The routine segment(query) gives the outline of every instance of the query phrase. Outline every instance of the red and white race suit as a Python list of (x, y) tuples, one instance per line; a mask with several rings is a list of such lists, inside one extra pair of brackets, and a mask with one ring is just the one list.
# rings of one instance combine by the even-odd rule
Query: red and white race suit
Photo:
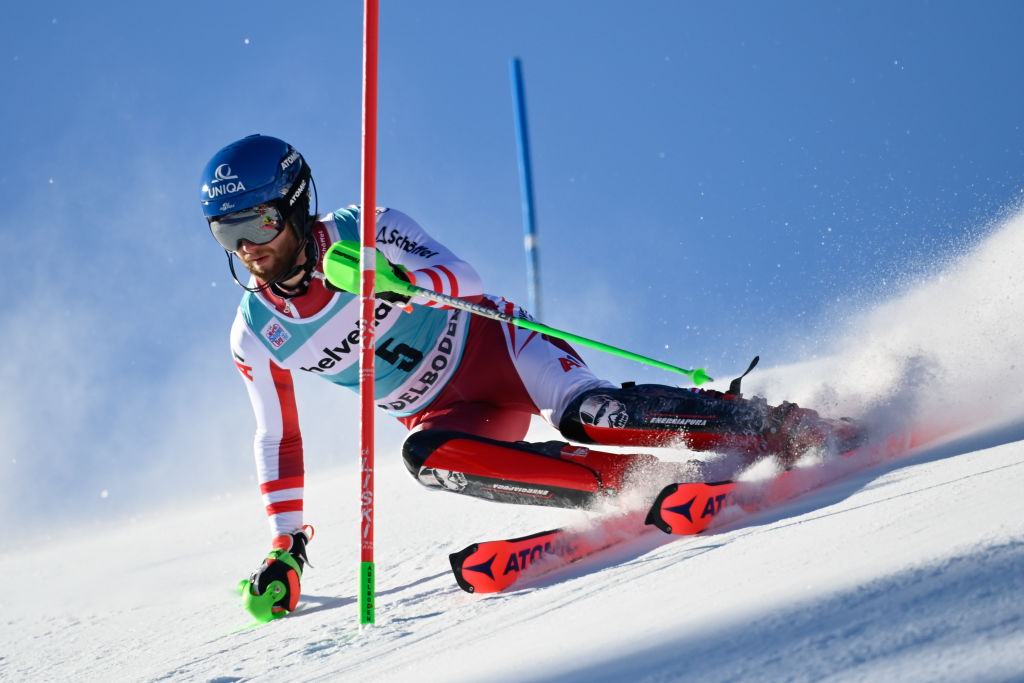
[[(568, 402), (584, 390), (613, 385), (594, 376), (569, 345), (532, 332), (414, 297), (410, 310), (379, 299), (375, 310), (376, 342), (375, 399), (379, 407), (412, 429), (439, 428), (457, 430), (512, 442), (525, 436), (532, 415), (541, 415), (556, 426)], [(317, 276), (303, 295), (285, 299), (268, 289), (244, 293), (231, 332), (231, 353), (247, 387), (257, 423), (254, 445), (258, 478), (273, 536), (301, 529), (304, 480), (303, 449), (291, 372), (307, 372), (358, 391), (359, 303), (356, 294), (330, 291)], [(393, 209), (376, 210), (377, 247), (389, 262), (406, 267), (412, 283), (441, 293), (477, 301), (522, 318), (526, 314), (509, 301), (485, 295), (478, 272), (429, 235), (410, 217)], [(347, 207), (322, 218), (312, 232), (320, 258), (315, 270), (322, 275), (322, 259), (330, 244), (338, 240), (358, 240), (358, 207)]]

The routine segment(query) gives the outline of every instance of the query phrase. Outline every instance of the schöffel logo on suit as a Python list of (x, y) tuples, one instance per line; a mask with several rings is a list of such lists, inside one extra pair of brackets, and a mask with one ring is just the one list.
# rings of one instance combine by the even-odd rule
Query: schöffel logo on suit
[(376, 242), (382, 244), (395, 244), (404, 251), (412, 255), (418, 255), (428, 259), (438, 255), (438, 251), (433, 250), (421, 245), (417, 242), (410, 240), (397, 229), (383, 226), (377, 231)]

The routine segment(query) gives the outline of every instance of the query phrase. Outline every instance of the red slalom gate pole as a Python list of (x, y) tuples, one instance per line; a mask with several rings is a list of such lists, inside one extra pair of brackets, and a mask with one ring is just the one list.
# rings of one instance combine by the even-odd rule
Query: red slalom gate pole
[(362, 185), (360, 211), (361, 258), (360, 301), (361, 305), (360, 370), (359, 382), (360, 408), (359, 444), (361, 468), (361, 489), (359, 601), (360, 625), (373, 624), (375, 620), (374, 516), (374, 448), (375, 332), (374, 323), (376, 250), (375, 246), (377, 107), (379, 0), (364, 0), (363, 75)]

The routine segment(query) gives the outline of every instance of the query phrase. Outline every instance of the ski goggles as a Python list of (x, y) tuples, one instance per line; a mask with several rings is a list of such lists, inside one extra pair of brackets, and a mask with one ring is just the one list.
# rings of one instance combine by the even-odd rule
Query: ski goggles
[(261, 204), (250, 208), (209, 219), (209, 225), (214, 237), (225, 250), (233, 252), (238, 249), (240, 241), (244, 240), (251, 243), (260, 245), (270, 243), (285, 227), (286, 221), (277, 207), (272, 204)]

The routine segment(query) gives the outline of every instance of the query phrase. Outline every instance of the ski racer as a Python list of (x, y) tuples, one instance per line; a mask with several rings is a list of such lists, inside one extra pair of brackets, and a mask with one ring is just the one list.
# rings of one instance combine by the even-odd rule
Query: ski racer
[[(828, 420), (788, 402), (773, 408), (760, 398), (746, 399), (735, 393), (655, 385), (615, 385), (596, 376), (568, 343), (423, 299), (380, 294), (376, 306), (376, 404), (412, 431), (403, 444), (404, 464), (420, 484), (497, 501), (581, 508), (647, 478), (696, 481), (706, 475), (698, 465), (664, 462), (649, 454), (604, 453), (581, 445), (652, 446), (682, 443), (692, 449), (745, 453), (752, 459), (771, 453), (790, 463), (806, 449), (849, 436), (848, 423)], [(250, 135), (216, 152), (202, 173), (201, 202), (211, 232), (226, 253), (233, 278), (245, 289), (230, 333), (231, 354), (248, 392), (257, 423), (254, 445), (258, 481), (271, 527), (272, 550), (244, 587), (247, 601), (255, 600), (273, 586), (272, 617), (295, 610), (310, 532), (303, 525), (303, 447), (291, 373), (311, 373), (340, 386), (358, 390), (359, 296), (330, 287), (323, 274), (323, 256), (337, 240), (358, 240), (359, 207), (351, 206), (319, 216), (310, 168), (302, 155), (285, 141), (265, 135)], [(419, 286), (486, 305), (518, 317), (528, 315), (512, 302), (485, 293), (479, 274), (402, 211), (379, 207), (376, 211), (376, 246), (399, 276)], [(555, 426), (567, 442), (522, 442), (534, 414)], [(244, 285), (235, 271), (236, 258), (252, 277)]]

